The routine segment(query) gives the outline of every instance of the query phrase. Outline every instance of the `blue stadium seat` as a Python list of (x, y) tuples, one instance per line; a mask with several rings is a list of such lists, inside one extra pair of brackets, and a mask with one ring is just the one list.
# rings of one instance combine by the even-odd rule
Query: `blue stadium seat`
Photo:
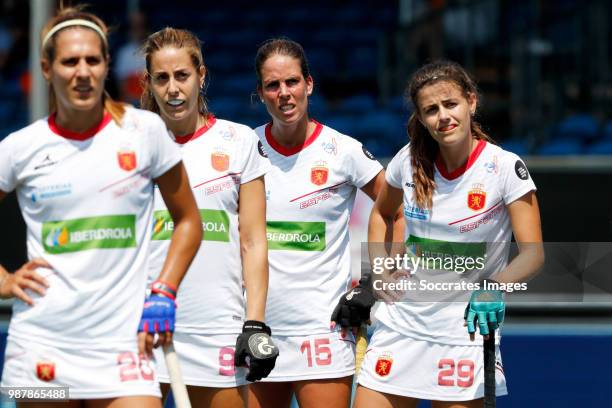
[(231, 97), (228, 96), (224, 97), (219, 97), (211, 98), (209, 109), (219, 118), (240, 122), (240, 117), (246, 114), (249, 110), (249, 101), (247, 97)]
[(378, 159), (389, 158), (395, 155), (399, 149), (393, 148), (395, 147), (387, 143), (382, 140), (373, 138), (367, 139), (359, 139), (367, 149), (369, 151)]
[(250, 73), (243, 74), (237, 74), (223, 78), (215, 78), (215, 92), (225, 96), (242, 96), (247, 97), (256, 91), (256, 75)]
[(609, 120), (604, 124), (603, 129), (603, 138), (607, 140), (612, 140), (612, 120)]
[(410, 104), (406, 101), (404, 96), (400, 95), (396, 95), (388, 99), (388, 100), (385, 104), (386, 107), (394, 112), (398, 113), (402, 113), (408, 111), (406, 110), (411, 110)]
[(612, 155), (612, 139), (606, 139), (595, 143), (589, 146), (585, 150), (584, 154), (595, 155)]
[(377, 142), (373, 144), (373, 148), (378, 156), (385, 156), (395, 154), (407, 141), (405, 122), (403, 116), (384, 111), (375, 111), (358, 117), (356, 123), (357, 127), (353, 135), (359, 140)]
[(503, 149), (514, 153), (520, 156), (523, 156), (529, 154), (529, 148), (526, 142), (520, 139), (509, 139), (500, 143)]
[[(242, 73), (247, 72), (251, 73), (252, 60), (250, 56), (240, 55), (230, 52), (215, 51), (210, 53), (205, 53), (204, 57), (205, 59), (205, 64), (209, 69), (214, 77), (215, 73), (231, 74)], [(252, 73), (251, 76), (254, 83), (256, 77)]]
[(326, 125), (344, 134), (354, 137), (356, 137), (356, 132), (360, 129), (358, 129), (356, 117), (351, 115), (340, 115), (336, 114), (328, 119)]
[(351, 51), (347, 56), (346, 66), (347, 68), (347, 73), (353, 76), (374, 76), (377, 74), (378, 62), (378, 51), (376, 47), (357, 47), (351, 49)]
[(562, 120), (557, 129), (557, 137), (566, 139), (575, 138), (579, 138), (585, 140), (594, 140), (598, 135), (599, 125), (593, 116), (589, 114), (575, 114)]
[(580, 141), (575, 138), (571, 139), (563, 138), (555, 139), (549, 141), (540, 147), (537, 151), (538, 154), (543, 155), (574, 155), (581, 154), (583, 150), (583, 147)]
[(333, 75), (338, 67), (337, 53), (336, 53), (329, 49), (319, 48), (313, 48), (306, 51), (308, 61), (311, 70), (315, 79), (327, 75)]
[(329, 115), (329, 111), (326, 99), (319, 93), (315, 90), (313, 93), (308, 99), (309, 112), (314, 119), (321, 121)]
[(0, 106), (0, 123), (5, 123), (10, 120), (13, 115), (15, 106), (13, 104), (5, 103), (1, 103)]
[(371, 95), (367, 94), (359, 94), (347, 98), (342, 101), (339, 108), (342, 112), (360, 114), (366, 114), (376, 109), (376, 100)]

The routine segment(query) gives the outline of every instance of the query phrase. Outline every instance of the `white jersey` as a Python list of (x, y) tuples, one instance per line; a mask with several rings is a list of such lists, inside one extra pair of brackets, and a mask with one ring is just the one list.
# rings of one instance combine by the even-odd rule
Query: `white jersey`
[(357, 141), (332, 129), (316, 123), (316, 129), (304, 144), (293, 149), (282, 148), (272, 137), (269, 124), (255, 129), (274, 167), (265, 177), (267, 201), (267, 233), (269, 249), (270, 278), (266, 311), (266, 320), (275, 335), (291, 336), (329, 332), (330, 317), (339, 297), (350, 287), (351, 275), (348, 224), (357, 189), (367, 185), (382, 169), (380, 163)]
[[(174, 138), (180, 146), (184, 163), (201, 217), (204, 231), (202, 244), (180, 286), (177, 298), (176, 330), (180, 332), (201, 333), (240, 333), (245, 316), (245, 306), (240, 248), (238, 206), (240, 185), (264, 175), (271, 167), (253, 130), (243, 125), (211, 117), (207, 124), (191, 135)], [(153, 234), (150, 275), (154, 277), (161, 271), (169, 246), (174, 225), (157, 188), (153, 221)]]
[(89, 348), (135, 343), (145, 295), (150, 237), (150, 219), (153, 207), (153, 180), (180, 162), (180, 152), (172, 142), (163, 121), (155, 114), (127, 107), (121, 126), (117, 125), (107, 113), (98, 126), (83, 133), (71, 132), (58, 127), (52, 115), (10, 135), (0, 143), (0, 190), (7, 192), (15, 190), (27, 228), (28, 258), (42, 258), (52, 266), (51, 270), (42, 268), (38, 270), (49, 282), (50, 286), (43, 297), (30, 291), (36, 305), (30, 306), (18, 300), (14, 303), (9, 332), (10, 336), (33, 339), (40, 343)]
[[(410, 159), (409, 144), (400, 150), (387, 166), (386, 179), (391, 186), (403, 190), (403, 201), (406, 226), (405, 236), (408, 249), (422, 259), (428, 258), (429, 268), (420, 268), (412, 279), (418, 286), (423, 281), (460, 283), (464, 281), (473, 282), (500, 272), (508, 262), (508, 247), (512, 234), (509, 215), (506, 206), (527, 193), (536, 189), (526, 167), (517, 155), (480, 140), (464, 167), (448, 175), (442, 164), (437, 160), (434, 178), (436, 186), (433, 196), (433, 206), (431, 210), (418, 207), (413, 195), (414, 186)], [(410, 301), (410, 296), (417, 296), (409, 292), (405, 301), (380, 305), (375, 316), (389, 327), (409, 337), (457, 345), (473, 345), (463, 324), (463, 315), (469, 291), (450, 290), (427, 298), (420, 297), (419, 301)], [(471, 259), (470, 264), (466, 269), (465, 259)], [(435, 260), (445, 259), (443, 266)]]

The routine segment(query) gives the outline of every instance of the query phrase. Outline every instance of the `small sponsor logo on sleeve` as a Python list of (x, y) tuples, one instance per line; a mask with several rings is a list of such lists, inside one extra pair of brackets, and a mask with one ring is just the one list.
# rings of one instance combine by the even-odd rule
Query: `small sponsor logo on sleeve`
[(364, 152), (365, 156), (371, 160), (376, 160), (374, 155), (365, 148), (365, 146), (362, 146), (363, 154)]
[(259, 154), (263, 157), (267, 158), (268, 156), (264, 149), (263, 144), (260, 142), (262, 141), (258, 141), (258, 146), (257, 146)]
[(515, 164), (515, 172), (518, 178), (522, 180), (528, 180), (529, 178), (529, 173), (526, 166), (525, 165), (521, 160), (517, 160)]

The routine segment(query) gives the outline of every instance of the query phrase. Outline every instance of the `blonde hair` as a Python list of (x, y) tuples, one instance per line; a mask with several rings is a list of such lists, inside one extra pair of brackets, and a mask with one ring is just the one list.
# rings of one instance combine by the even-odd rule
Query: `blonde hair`
[[(408, 124), (408, 133), (410, 141), (410, 150), (413, 181), (415, 185), (414, 192), (415, 201), (419, 207), (431, 209), (433, 192), (436, 186), (434, 179), (434, 163), (439, 151), (439, 146), (419, 119), (418, 94), (423, 87), (441, 81), (445, 81), (455, 83), (466, 98), (471, 94), (477, 97), (478, 91), (475, 82), (459, 64), (448, 61), (437, 61), (423, 66), (414, 73), (406, 89), (406, 96), (414, 107), (414, 111), (411, 115)], [(472, 137), (494, 143), (493, 139), (484, 132), (478, 122), (472, 117), (470, 121), (470, 126)]]
[[(166, 47), (173, 47), (179, 49), (186, 49), (197, 72), (202, 66), (206, 72), (203, 55), (201, 49), (201, 43), (195, 34), (186, 30), (167, 27), (150, 35), (145, 41), (142, 47), (142, 53), (144, 54), (146, 66), (146, 72), (143, 78), (141, 100), (141, 108), (160, 114), (160, 109), (153, 95), (150, 84), (151, 58), (154, 53)], [(208, 108), (202, 91), (198, 97), (198, 109), (199, 113), (205, 116), (208, 114)]]
[[(108, 28), (104, 22), (98, 17), (91, 13), (83, 11), (84, 7), (67, 7), (59, 10), (56, 16), (52, 17), (43, 28), (41, 32), (41, 58), (47, 60), (50, 64), (56, 56), (56, 44), (57, 34), (67, 28), (74, 27), (83, 27), (91, 30), (97, 33), (101, 38), (101, 52), (106, 63), (110, 64), (110, 59), (106, 37), (108, 34)], [(125, 104), (113, 100), (105, 90), (102, 98), (104, 108), (111, 116), (116, 123), (120, 124), (125, 112)], [(72, 24), (62, 28), (53, 33), (52, 30), (58, 25), (69, 21), (70, 20), (85, 20), (99, 27), (99, 31), (91, 28), (88, 25)], [(56, 97), (53, 86), (49, 83), (49, 112), (53, 112), (57, 110)], [(101, 32), (105, 36), (100, 36)], [(49, 32), (52, 35), (48, 36)]]

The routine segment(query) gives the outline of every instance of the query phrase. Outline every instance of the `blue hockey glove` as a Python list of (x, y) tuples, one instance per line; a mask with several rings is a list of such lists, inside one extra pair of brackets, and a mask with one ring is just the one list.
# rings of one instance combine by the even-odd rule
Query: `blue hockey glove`
[(157, 281), (152, 284), (151, 295), (145, 301), (141, 320), (139, 324), (138, 331), (152, 334), (166, 332), (173, 332), (175, 324), (175, 316), (176, 302), (175, 304), (176, 290), (171, 286), (161, 281)]

